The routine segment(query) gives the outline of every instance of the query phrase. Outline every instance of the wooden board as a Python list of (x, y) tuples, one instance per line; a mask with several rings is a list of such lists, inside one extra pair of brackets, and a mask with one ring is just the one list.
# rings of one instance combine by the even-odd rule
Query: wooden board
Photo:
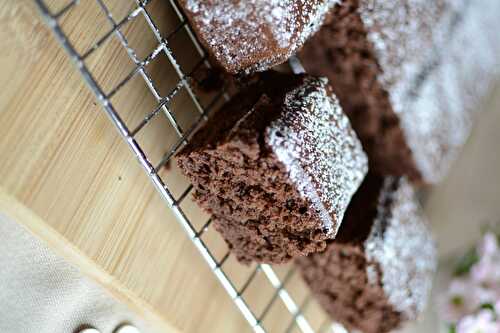
[[(175, 329), (188, 332), (248, 332), (250, 328), (151, 185), (135, 159), (115, 131), (68, 58), (40, 19), (31, 0), (7, 1), (0, 9), (0, 134), (0, 182), (3, 206), (19, 205), (28, 217), (19, 216), (18, 221), (29, 226), (36, 235), (49, 242), (54, 249), (64, 254), (91, 276), (163, 330)], [(500, 157), (495, 153), (500, 131), (499, 90), (486, 105), (487, 110), (463, 154), (445, 183), (432, 191), (426, 208), (430, 216), (444, 254), (451, 252), (463, 241), (469, 241), (469, 231), (476, 230), (479, 222), (499, 216), (499, 201)], [(110, 28), (92, 0), (82, 0), (78, 11), (64, 18), (66, 32), (78, 42), (79, 47), (89, 46)], [(89, 67), (100, 74), (97, 78), (105, 89), (112, 89), (134, 66), (113, 38), (103, 51), (94, 53), (88, 60)], [(136, 124), (156, 106), (156, 101), (138, 76), (111, 100), (128, 124)], [(158, 160), (176, 140), (167, 120), (162, 114), (137, 137), (153, 160)], [(124, 32), (140, 56), (144, 57), (156, 44), (143, 22), (124, 27)], [(263, 310), (271, 296), (272, 288), (260, 272), (254, 284), (246, 291), (246, 299), (257, 313)], [(175, 84), (175, 74), (164, 58), (147, 68), (161, 92), (166, 94)], [(292, 318), (279, 300), (263, 320), (271, 332), (282, 332)], [(152, 0), (150, 11), (161, 24), (160, 28), (166, 35), (175, 28), (175, 18), (165, 8), (164, 1)], [(185, 95), (174, 102), (184, 127), (188, 127), (196, 111)], [(230, 257), (225, 270), (240, 287), (251, 269), (239, 265)], [(180, 195), (187, 184), (175, 168), (163, 174), (175, 196)], [(219, 259), (225, 254), (225, 246), (213, 229), (204, 237)], [(306, 296), (306, 288), (295, 274), (290, 283), (292, 297), (300, 304)], [(123, 1), (105, 0), (118, 20), (132, 8)], [(305, 311), (316, 329), (322, 324), (324, 315), (314, 303)], [(189, 200), (182, 207), (200, 226), (206, 219)], [(197, 61), (196, 57), (185, 56), (181, 64), (186, 71)], [(183, 50), (187, 46), (185, 36), (171, 42), (173, 46)], [(67, 255), (73, 248), (80, 256)], [(53, 0), (54, 8), (65, 2)], [(282, 277), (287, 269), (282, 268), (277, 270)], [(209, 101), (211, 96), (202, 96), (202, 101)]]
[[(40, 19), (33, 3), (28, 0), (5, 3), (0, 9), (0, 39), (3, 44), (0, 53), (1, 82), (0, 103), (0, 157), (0, 186), (10, 199), (30, 211), (43, 226), (32, 228), (40, 237), (47, 240), (44, 228), (55, 232), (90, 260), (101, 274), (90, 274), (99, 282), (125, 294), (119, 299), (129, 301), (132, 307), (145, 306), (151, 320), (157, 320), (159, 327), (174, 327), (185, 332), (251, 332), (250, 327), (167, 208), (126, 146), (121, 140), (84, 83), (73, 65)], [(100, 74), (97, 78), (105, 89), (110, 89), (134, 67), (113, 38), (104, 48), (91, 56), (87, 63), (91, 69)], [(111, 100), (128, 124), (136, 124), (156, 106), (156, 101), (146, 87), (141, 77), (137, 76)], [(100, 16), (93, 0), (80, 2), (78, 11), (63, 20), (65, 31), (81, 45), (90, 45), (106, 31), (106, 21)], [(157, 161), (177, 139), (163, 113), (137, 137), (153, 161)], [(273, 288), (260, 272), (245, 294), (245, 299), (258, 315), (272, 298)], [(166, 93), (175, 83), (175, 74), (164, 58), (147, 68), (160, 90)], [(154, 38), (145, 36), (144, 21), (123, 29), (136, 50), (144, 56), (155, 46)], [(284, 331), (293, 319), (281, 301), (277, 301), (263, 321), (270, 331)], [(239, 265), (232, 257), (224, 266), (227, 273), (237, 286), (241, 287), (252, 268)], [(174, 109), (183, 111), (177, 116), (186, 128), (190, 125), (195, 109), (182, 91)], [(188, 184), (174, 167), (163, 175), (174, 195), (178, 196)], [(225, 254), (226, 246), (211, 228), (203, 237), (219, 260)], [(305, 287), (296, 274), (290, 282), (292, 295), (299, 304), (306, 296)], [(199, 227), (207, 219), (188, 199), (182, 207)], [(308, 309), (310, 320), (317, 329), (323, 322), (323, 314), (314, 303)], [(149, 11), (171, 16), (157, 19), (162, 22), (176, 22), (163, 6), (162, 1), (155, 0)], [(66, 253), (66, 247), (47, 238), (56, 251)], [(182, 58), (181, 65), (188, 69), (197, 59)], [(73, 256), (76, 266), (90, 267)], [(166, 33), (175, 26), (166, 24), (160, 28)], [(185, 36), (171, 44), (186, 45)], [(117, 6), (124, 14), (130, 9)], [(33, 219), (28, 218), (18, 223), (28, 223)], [(201, 96), (203, 102), (212, 96)], [(286, 268), (278, 270), (282, 276)]]

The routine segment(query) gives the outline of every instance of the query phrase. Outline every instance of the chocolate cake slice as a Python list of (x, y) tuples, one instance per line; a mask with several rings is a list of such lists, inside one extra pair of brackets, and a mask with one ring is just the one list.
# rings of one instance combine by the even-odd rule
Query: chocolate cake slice
[(331, 12), (329, 20), (304, 46), (298, 55), (309, 74), (327, 76), (369, 157), (371, 169), (383, 175), (407, 176), (414, 182), (435, 183), (443, 177), (460, 148), (468, 137), (478, 100), (486, 94), (488, 85), (498, 75), (500, 36), (497, 32), (496, 18), (500, 17), (500, 2), (496, 0), (475, 1), (467, 0), (341, 0)]
[(301, 47), (307, 38), (318, 29), (324, 19), (327, 12), (335, 4), (337, 0), (273, 0), (269, 1), (255, 0), (179, 0), (184, 11), (199, 40), (207, 50), (213, 60), (228, 72), (234, 74), (265, 70), (272, 66), (286, 61), (297, 49)]
[(282, 263), (294, 257), (323, 250), (327, 240), (335, 237), (350, 199), (361, 183), (367, 171), (367, 159), (357, 138), (325, 79), (304, 75), (294, 75), (267, 72), (262, 74), (260, 80), (236, 96), (209, 120), (205, 126), (195, 134), (190, 142), (177, 156), (179, 166), (192, 182), (195, 190), (194, 199), (213, 216), (215, 226), (241, 261), (247, 262), (252, 260), (269, 263)]
[(297, 259), (296, 263), (300, 270), (304, 279), (318, 299), (320, 303), (333, 319), (339, 322), (349, 329), (361, 331), (365, 333), (381, 333), (388, 332), (398, 327), (407, 320), (414, 319), (424, 309), (431, 286), (436, 264), (436, 249), (411, 185), (405, 178), (383, 177), (368, 175), (348, 207), (343, 223), (335, 240), (329, 242), (325, 251)]

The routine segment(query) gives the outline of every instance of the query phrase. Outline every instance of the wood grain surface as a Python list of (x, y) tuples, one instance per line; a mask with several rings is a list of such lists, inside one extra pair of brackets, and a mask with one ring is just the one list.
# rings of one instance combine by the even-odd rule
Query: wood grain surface
[[(176, 330), (188, 332), (250, 332), (250, 328), (155, 190), (131, 153), (121, 140), (71, 62), (42, 21), (31, 0), (4, 1), (0, 9), (0, 157), (0, 184), (3, 200), (23, 208), (32, 218), (18, 217), (19, 223), (31, 224), (30, 229), (62, 254), (75, 249), (81, 256), (66, 255), (78, 266), (162, 330)], [(482, 220), (495, 221), (500, 215), (500, 156), (497, 143), (500, 138), (500, 93), (499, 89), (486, 101), (484, 113), (462, 155), (445, 182), (431, 191), (426, 206), (443, 253), (449, 253), (469, 241)], [(77, 10), (62, 17), (63, 29), (82, 53), (111, 28), (93, 0), (81, 0)], [(85, 61), (107, 93), (133, 69), (134, 65), (114, 37)], [(158, 104), (147, 88), (142, 77), (137, 75), (111, 99), (121, 117), (133, 128)], [(164, 115), (160, 113), (137, 137), (155, 164), (179, 138)], [(157, 44), (143, 20), (135, 20), (121, 29), (141, 59), (146, 57)], [(165, 57), (160, 57), (145, 68), (163, 97), (177, 84), (176, 74)], [(274, 289), (260, 272), (245, 294), (245, 299), (258, 315), (269, 301)], [(170, 35), (179, 23), (165, 0), (153, 0), (148, 8), (163, 34)], [(170, 104), (184, 130), (190, 127), (197, 115), (196, 106), (188, 99), (187, 91), (183, 90)], [(185, 34), (181, 32), (169, 40), (174, 50), (183, 55), (179, 62), (184, 71), (189, 72), (199, 60)], [(279, 299), (262, 321), (270, 332), (284, 332), (292, 318)], [(163, 169), (162, 174), (176, 199), (188, 185), (174, 165), (169, 171)], [(239, 265), (231, 256), (224, 269), (237, 286), (241, 287), (252, 268)], [(203, 237), (219, 260), (226, 253), (225, 245), (213, 230), (209, 229)], [(105, 0), (116, 19), (123, 18), (133, 7), (134, 1)], [(308, 291), (295, 273), (289, 283), (291, 295), (299, 305), (305, 300)], [(190, 200), (184, 200), (182, 208), (199, 228), (207, 219)], [(325, 316), (313, 300), (304, 312), (316, 329), (323, 324)], [(50, 1), (53, 10), (61, 8), (65, 0)], [(201, 103), (209, 103), (213, 95), (200, 95)], [(283, 277), (289, 267), (281, 267), (276, 270)], [(50, 242), (57, 235), (58, 242)]]
[[(0, 157), (0, 185), (6, 194), (28, 209), (48, 228), (52, 229), (95, 264), (97, 270), (109, 274), (102, 284), (112, 281), (113, 289), (127, 293), (121, 300), (148, 307), (156, 315), (149, 318), (159, 320), (159, 327), (171, 326), (186, 332), (251, 332), (249, 326), (157, 193), (132, 154), (121, 140), (73, 65), (40, 18), (31, 0), (7, 2), (0, 9), (1, 70), (0, 113)], [(62, 18), (63, 28), (82, 52), (110, 29), (93, 0), (82, 0), (75, 11)], [(87, 64), (106, 91), (110, 90), (134, 68), (132, 63), (114, 37), (87, 60)], [(133, 128), (158, 104), (147, 88), (142, 77), (136, 76), (111, 99), (121, 117)], [(163, 112), (143, 129), (137, 138), (155, 164), (162, 156), (178, 139)], [(243, 296), (258, 316), (273, 297), (273, 288), (261, 271)], [(140, 56), (145, 57), (156, 45), (144, 21), (135, 22), (122, 30)], [(165, 94), (177, 83), (176, 75), (165, 57), (161, 57), (146, 68), (161, 93)], [(285, 331), (293, 318), (278, 299), (262, 321), (270, 331)], [(163, 0), (154, 0), (148, 8), (165, 34), (176, 27), (176, 19)], [(176, 115), (184, 129), (190, 126), (197, 112), (184, 90), (170, 107), (180, 113)], [(241, 287), (253, 268), (241, 266), (231, 256), (223, 267), (237, 287)], [(174, 164), (171, 170), (161, 173), (174, 196), (178, 197), (188, 185)], [(172, 39), (172, 45), (185, 54), (179, 63), (187, 73), (197, 60), (188, 47), (187, 34)], [(210, 228), (203, 237), (219, 260), (228, 249), (216, 232)], [(183, 201), (182, 208), (199, 228), (207, 219), (190, 200)], [(306, 296), (306, 289), (296, 273), (289, 282), (292, 296), (300, 304)], [(324, 322), (324, 315), (313, 301), (306, 311), (316, 329)], [(116, 6), (115, 17), (124, 17), (132, 7), (123, 5), (126, 1), (104, 1)], [(59, 252), (66, 252), (60, 243), (52, 243)], [(208, 102), (212, 96), (199, 95), (202, 102)], [(61, 8), (62, 1), (53, 1), (54, 8)], [(277, 270), (283, 276), (288, 268), (282, 268)], [(38, 233), (44, 228), (30, 228)], [(78, 267), (84, 265), (74, 258)], [(103, 274), (91, 274), (95, 278)]]

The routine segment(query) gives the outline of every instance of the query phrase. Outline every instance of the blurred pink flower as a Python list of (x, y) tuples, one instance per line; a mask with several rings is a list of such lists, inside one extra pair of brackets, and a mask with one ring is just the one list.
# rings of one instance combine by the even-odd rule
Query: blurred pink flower
[(497, 255), (499, 251), (498, 240), (496, 235), (490, 232), (489, 232), (484, 235), (482, 240), (478, 246), (477, 250), (480, 257), (488, 257), (493, 255)]
[[(497, 318), (500, 320), (500, 248), (497, 236), (492, 233), (487, 233), (477, 246), (478, 261), (470, 267), (470, 271), (462, 276), (452, 279), (445, 294), (440, 296), (438, 300), (438, 304), (440, 312), (440, 318), (450, 324), (457, 324), (457, 333), (500, 333), (500, 322), (496, 322)], [(484, 309), (485, 305), (491, 307), (491, 309)]]
[(476, 283), (495, 290), (500, 295), (499, 284), (500, 286), (500, 250), (498, 246), (497, 238), (494, 234), (488, 233), (483, 238), (477, 249), (479, 256), (479, 261), (471, 269), (470, 273), (471, 277)]
[(495, 317), (493, 312), (489, 310), (481, 310), (478, 314), (474, 315), (470, 315), (463, 318), (458, 322), (456, 329), (456, 333), (500, 333), (500, 323), (495, 321)]
[(452, 279), (452, 281), (447, 292), (438, 300), (442, 319), (449, 323), (455, 323), (461, 318), (478, 308), (470, 301), (475, 297), (471, 291), (475, 288), (470, 279), (457, 279)]

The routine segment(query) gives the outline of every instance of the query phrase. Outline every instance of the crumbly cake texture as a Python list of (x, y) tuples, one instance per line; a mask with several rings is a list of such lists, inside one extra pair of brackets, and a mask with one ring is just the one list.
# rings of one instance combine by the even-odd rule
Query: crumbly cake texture
[(416, 200), (413, 189), (406, 179), (389, 177), (383, 178), (369, 175), (354, 197), (346, 213), (345, 219), (336, 239), (329, 242), (324, 252), (297, 259), (296, 263), (300, 270), (305, 281), (309, 285), (321, 304), (330, 315), (349, 329), (370, 333), (385, 333), (399, 327), (406, 321), (415, 319), (424, 309), (431, 288), (433, 276), (437, 264), (435, 244), (426, 225), (426, 221)]
[[(488, 91), (487, 87), (498, 74), (499, 61), (496, 56), (500, 43), (500, 36), (496, 31), (495, 17), (500, 16), (500, 2), (493, 0), (481, 2), (466, 0), (453, 1), (449, 0), (344, 0), (332, 10), (328, 23), (306, 43), (299, 56), (306, 70), (312, 74), (327, 76), (361, 141), (370, 159), (370, 167), (381, 174), (406, 175), (414, 182), (435, 183), (442, 178), (469, 134), (477, 103)], [(477, 83), (471, 77), (481, 77), (480, 87), (475, 87)]]
[(350, 199), (361, 183), (367, 171), (367, 159), (356, 136), (325, 79), (304, 75), (294, 75), (265, 72), (259, 81), (235, 97), (210, 119), (205, 126), (196, 133), (190, 142), (177, 156), (179, 166), (192, 182), (195, 190), (194, 199), (213, 216), (215, 226), (241, 261), (246, 262), (253, 260), (260, 262), (279, 263), (285, 262), (294, 257), (323, 250), (327, 240), (335, 237)]
[(327, 13), (338, 0), (272, 0), (268, 1), (256, 0), (180, 0), (181, 5), (200, 41), (205, 47), (216, 62), (228, 72), (234, 74), (262, 71), (285, 61), (302, 46), (306, 39), (320, 27)]

